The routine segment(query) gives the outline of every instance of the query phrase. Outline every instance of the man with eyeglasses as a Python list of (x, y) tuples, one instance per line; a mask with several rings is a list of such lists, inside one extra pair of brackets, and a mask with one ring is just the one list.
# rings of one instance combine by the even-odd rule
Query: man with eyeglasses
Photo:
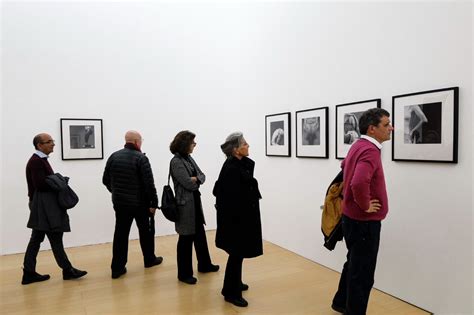
[[(55, 143), (49, 134), (42, 133), (35, 136), (33, 140), (33, 144), (36, 150), (29, 160), (26, 167), (26, 176), (28, 188), (30, 215), (27, 226), (33, 230), (24, 256), (22, 285), (48, 280), (50, 275), (42, 275), (36, 272), (36, 259), (41, 245), (46, 235), (50, 242), (53, 253), (57, 263), (63, 269), (63, 280), (77, 279), (87, 274), (87, 272), (74, 268), (68, 258), (63, 245), (63, 232), (70, 232), (69, 218), (66, 210), (59, 208), (59, 205), (43, 202), (41, 198), (49, 193), (57, 194), (46, 182), (47, 177), (54, 174), (53, 170), (48, 161), (49, 154), (53, 152)], [(54, 222), (59, 223), (52, 226), (52, 216), (54, 216)], [(51, 200), (56, 200), (55, 195)], [(42, 209), (37, 205), (42, 204)]]

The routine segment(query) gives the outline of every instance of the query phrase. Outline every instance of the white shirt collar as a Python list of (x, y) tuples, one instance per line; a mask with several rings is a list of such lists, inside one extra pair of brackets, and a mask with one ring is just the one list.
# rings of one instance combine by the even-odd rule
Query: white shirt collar
[(368, 140), (369, 141), (375, 145), (376, 145), (379, 150), (383, 149), (382, 148), (382, 144), (380, 144), (377, 140), (372, 137), (365, 135), (361, 135), (361, 138), (364, 139)]
[(36, 150), (35, 154), (39, 156), (41, 158), (48, 158), (49, 156), (42, 152), (43, 151), (37, 150)]

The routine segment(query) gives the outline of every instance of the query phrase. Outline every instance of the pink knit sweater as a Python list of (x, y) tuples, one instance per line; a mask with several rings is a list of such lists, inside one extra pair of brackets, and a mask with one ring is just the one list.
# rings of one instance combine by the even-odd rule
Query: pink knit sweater
[[(352, 145), (347, 156), (341, 164), (344, 173), (343, 208), (343, 214), (353, 219), (363, 221), (374, 220), (378, 221), (382, 220), (386, 217), (388, 210), (388, 201), (380, 150), (372, 143), (365, 139), (360, 139)], [(369, 209), (371, 199), (378, 199), (381, 205), (379, 211), (375, 213), (366, 213), (365, 210)]]

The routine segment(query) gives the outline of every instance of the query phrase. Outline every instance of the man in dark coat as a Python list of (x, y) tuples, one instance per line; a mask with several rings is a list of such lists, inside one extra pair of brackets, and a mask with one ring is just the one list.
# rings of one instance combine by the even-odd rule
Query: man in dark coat
[(57, 263), (63, 269), (63, 280), (69, 280), (79, 278), (88, 273), (74, 268), (68, 258), (63, 245), (63, 232), (70, 232), (69, 219), (66, 209), (62, 209), (59, 205), (57, 199), (57, 194), (46, 182), (46, 178), (54, 173), (47, 159), (49, 154), (53, 152), (55, 144), (54, 141), (49, 134), (42, 133), (35, 136), (33, 140), (33, 144), (36, 150), (29, 160), (26, 167), (26, 176), (28, 188), (30, 215), (27, 226), (32, 229), (31, 237), (25, 254), (24, 261), (22, 284), (28, 284), (47, 280), (51, 277), (48, 275), (42, 275), (36, 272), (36, 258), (43, 240), (47, 236), (50, 242), (53, 253)]
[(151, 166), (147, 157), (141, 152), (142, 140), (140, 133), (133, 131), (128, 131), (125, 136), (125, 144), (124, 148), (112, 154), (107, 161), (103, 176), (103, 183), (112, 194), (112, 201), (115, 212), (116, 222), (113, 243), (113, 257), (111, 266), (113, 279), (118, 278), (127, 272), (126, 267), (128, 252), (128, 241), (131, 225), (134, 219), (138, 227), (140, 243), (144, 259), (144, 266), (148, 268), (161, 264), (163, 258), (154, 256), (154, 217), (158, 204), (158, 199)]
[(223, 165), (218, 179), (215, 185), (213, 192), (216, 197), (217, 221), (216, 246), (226, 251), (229, 255), (225, 273), (224, 285), (222, 290), (225, 300), (237, 306), (245, 307), (249, 304), (242, 296), (242, 291), (248, 290), (248, 285), (242, 283), (242, 267), (243, 259), (256, 257), (263, 254), (262, 235), (259, 201), (261, 197), (258, 187), (258, 182), (253, 176), (255, 163), (247, 157), (249, 146), (243, 137), (242, 133), (238, 132), (230, 135), (221, 147), (227, 158)]

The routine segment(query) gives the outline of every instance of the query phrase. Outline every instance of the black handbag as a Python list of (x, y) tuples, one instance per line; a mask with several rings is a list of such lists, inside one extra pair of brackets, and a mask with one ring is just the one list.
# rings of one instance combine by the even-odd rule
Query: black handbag
[(173, 222), (177, 222), (179, 218), (179, 214), (178, 210), (177, 203), (175, 196), (171, 187), (169, 184), (170, 182), (170, 174), (169, 172), (168, 179), (168, 184), (163, 187), (163, 189), (161, 201), (161, 210), (166, 219)]

